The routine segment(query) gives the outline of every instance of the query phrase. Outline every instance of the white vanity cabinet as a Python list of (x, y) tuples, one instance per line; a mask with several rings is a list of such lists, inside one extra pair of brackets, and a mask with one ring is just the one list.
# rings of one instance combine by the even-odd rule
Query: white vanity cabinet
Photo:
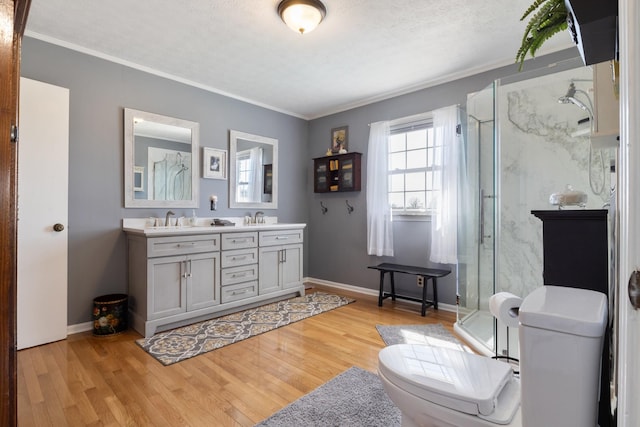
[(222, 293), (222, 301), (226, 303), (258, 295), (258, 232), (248, 232), (244, 233), (226, 233), (222, 235), (222, 269), (221, 273)]
[(217, 274), (219, 267), (219, 253), (196, 254), (185, 256), (150, 258), (148, 264), (148, 319), (157, 319), (185, 312), (213, 306), (220, 303), (220, 295)]
[(138, 227), (138, 222), (124, 221), (123, 228), (127, 233), (129, 265), (129, 307), (133, 328), (146, 337), (152, 336), (156, 331), (169, 329), (224, 315), (298, 295), (304, 295), (303, 272), (303, 236), (304, 224), (270, 224), (239, 227), (222, 227), (148, 228), (141, 219)]
[(146, 336), (152, 335), (158, 326), (181, 321), (211, 311), (221, 303), (220, 284), (220, 234), (215, 234), (204, 235), (156, 237), (151, 238), (135, 235), (128, 235), (129, 253), (129, 303), (134, 328)]
[(293, 229), (291, 230), (283, 230), (261, 231), (259, 235), (259, 263), (260, 267), (259, 276), (259, 294), (264, 294), (301, 286), (303, 277), (303, 229)]

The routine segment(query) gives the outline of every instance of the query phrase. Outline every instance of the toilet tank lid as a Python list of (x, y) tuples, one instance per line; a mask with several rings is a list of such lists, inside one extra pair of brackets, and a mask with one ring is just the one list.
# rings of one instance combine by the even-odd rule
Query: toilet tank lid
[(585, 337), (599, 337), (603, 336), (607, 319), (607, 297), (602, 293), (590, 290), (548, 285), (535, 290), (524, 298), (519, 310), (519, 320), (521, 325), (540, 328)]

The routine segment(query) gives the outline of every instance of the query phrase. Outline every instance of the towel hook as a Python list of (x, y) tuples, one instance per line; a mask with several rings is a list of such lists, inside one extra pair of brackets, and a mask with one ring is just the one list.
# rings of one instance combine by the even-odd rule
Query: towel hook
[(354, 210), (354, 207), (349, 204), (348, 200), (345, 200), (347, 206), (347, 210), (350, 215)]
[(326, 208), (321, 200), (320, 202), (322, 213), (323, 215), (327, 213), (328, 209), (327, 206)]

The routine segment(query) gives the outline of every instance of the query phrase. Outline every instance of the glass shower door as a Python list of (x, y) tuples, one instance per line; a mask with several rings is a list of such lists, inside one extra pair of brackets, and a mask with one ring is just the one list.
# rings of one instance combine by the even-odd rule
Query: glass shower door
[(488, 309), (489, 297), (495, 293), (495, 271), (496, 247), (495, 243), (496, 217), (496, 167), (495, 96), (496, 84), (494, 83), (479, 92), (468, 96), (466, 108), (466, 128), (467, 182), (463, 192), (463, 215), (459, 222), (461, 236), (458, 275), (458, 317), (457, 328), (462, 329), (466, 338), (474, 341), (475, 347), (489, 354), (495, 353), (495, 321)]

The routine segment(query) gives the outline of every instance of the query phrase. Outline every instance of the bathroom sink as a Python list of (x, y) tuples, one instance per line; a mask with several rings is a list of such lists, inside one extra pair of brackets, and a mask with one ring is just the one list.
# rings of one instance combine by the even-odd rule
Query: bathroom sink
[(186, 235), (220, 233), (247, 230), (263, 231), (303, 227), (307, 224), (287, 223), (279, 223), (275, 222), (252, 224), (243, 224), (243, 217), (235, 221), (235, 218), (230, 218), (230, 224), (224, 225), (211, 225), (212, 219), (199, 218), (197, 224), (193, 225), (169, 226), (153, 226), (148, 223), (148, 219), (138, 218), (134, 219), (123, 219), (123, 230), (127, 232), (152, 236)]

